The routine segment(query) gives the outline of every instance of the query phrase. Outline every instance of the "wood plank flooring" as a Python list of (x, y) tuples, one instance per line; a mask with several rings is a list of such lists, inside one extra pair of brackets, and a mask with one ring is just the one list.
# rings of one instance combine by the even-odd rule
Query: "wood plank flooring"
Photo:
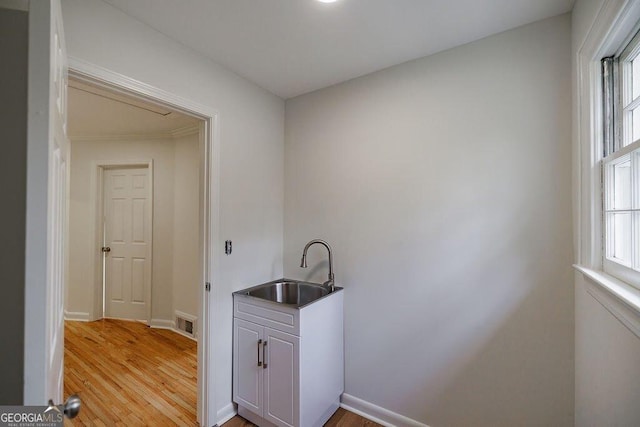
[(68, 396), (75, 393), (82, 399), (82, 410), (75, 420), (65, 420), (66, 425), (124, 426), (167, 425), (196, 426), (197, 378), (197, 343), (172, 331), (150, 328), (142, 323), (109, 319), (92, 322), (65, 322), (65, 350), (64, 395)]
[[(170, 330), (152, 329), (141, 323), (108, 319), (92, 322), (65, 322), (65, 362), (64, 395), (78, 394), (82, 400), (82, 408), (77, 418), (65, 421), (65, 426), (197, 426), (196, 416), (197, 394), (197, 343)], [(374, 427), (378, 424), (340, 408), (324, 427)], [(255, 427), (251, 422), (237, 416), (225, 423), (223, 427)]]
[(325, 427), (383, 427), (379, 424), (358, 415), (348, 411), (340, 407), (337, 412), (333, 415), (325, 425)]
[[(323, 427), (381, 427), (381, 425), (341, 408), (336, 412)], [(255, 427), (255, 425), (239, 416), (236, 416), (223, 425), (223, 427)]]

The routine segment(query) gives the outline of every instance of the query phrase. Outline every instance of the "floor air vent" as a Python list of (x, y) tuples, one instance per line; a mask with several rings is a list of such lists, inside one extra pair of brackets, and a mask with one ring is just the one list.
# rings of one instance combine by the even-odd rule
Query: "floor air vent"
[(197, 318), (182, 312), (176, 311), (175, 314), (175, 320), (176, 330), (181, 333), (195, 339), (197, 336)]

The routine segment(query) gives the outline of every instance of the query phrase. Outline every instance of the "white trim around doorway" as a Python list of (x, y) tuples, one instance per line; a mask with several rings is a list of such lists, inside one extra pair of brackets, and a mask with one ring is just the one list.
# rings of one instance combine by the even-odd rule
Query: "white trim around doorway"
[(200, 198), (200, 215), (201, 235), (200, 242), (202, 287), (199, 307), (200, 331), (198, 343), (198, 422), (205, 427), (217, 424), (217, 409), (215, 391), (215, 359), (212, 345), (223, 331), (218, 331), (213, 323), (214, 301), (210, 298), (211, 292), (205, 291), (205, 283), (210, 283), (213, 289), (218, 282), (221, 252), (215, 249), (220, 245), (213, 244), (220, 241), (219, 213), (220, 209), (220, 116), (217, 110), (191, 101), (123, 75), (76, 58), (69, 57), (69, 76), (78, 80), (136, 97), (142, 100), (173, 108), (183, 113), (204, 121), (200, 146), (200, 182), (203, 183)]

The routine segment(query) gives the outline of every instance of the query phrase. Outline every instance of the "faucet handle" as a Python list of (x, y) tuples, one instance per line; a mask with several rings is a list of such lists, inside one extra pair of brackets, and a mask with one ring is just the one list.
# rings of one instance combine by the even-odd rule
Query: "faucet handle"
[(335, 284), (333, 279), (330, 279), (323, 283), (323, 286), (328, 287), (330, 292), (334, 292), (335, 290)]

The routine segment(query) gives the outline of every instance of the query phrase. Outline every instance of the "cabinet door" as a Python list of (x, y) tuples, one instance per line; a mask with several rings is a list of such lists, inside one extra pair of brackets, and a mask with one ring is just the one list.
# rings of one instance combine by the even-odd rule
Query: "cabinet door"
[(234, 402), (239, 404), (260, 416), (263, 416), (263, 368), (262, 363), (263, 351), (262, 347), (264, 327), (240, 319), (234, 318), (233, 389)]
[(281, 427), (299, 425), (299, 348), (300, 338), (295, 336), (264, 327), (264, 343), (266, 351), (264, 375), (264, 405), (263, 418)]

